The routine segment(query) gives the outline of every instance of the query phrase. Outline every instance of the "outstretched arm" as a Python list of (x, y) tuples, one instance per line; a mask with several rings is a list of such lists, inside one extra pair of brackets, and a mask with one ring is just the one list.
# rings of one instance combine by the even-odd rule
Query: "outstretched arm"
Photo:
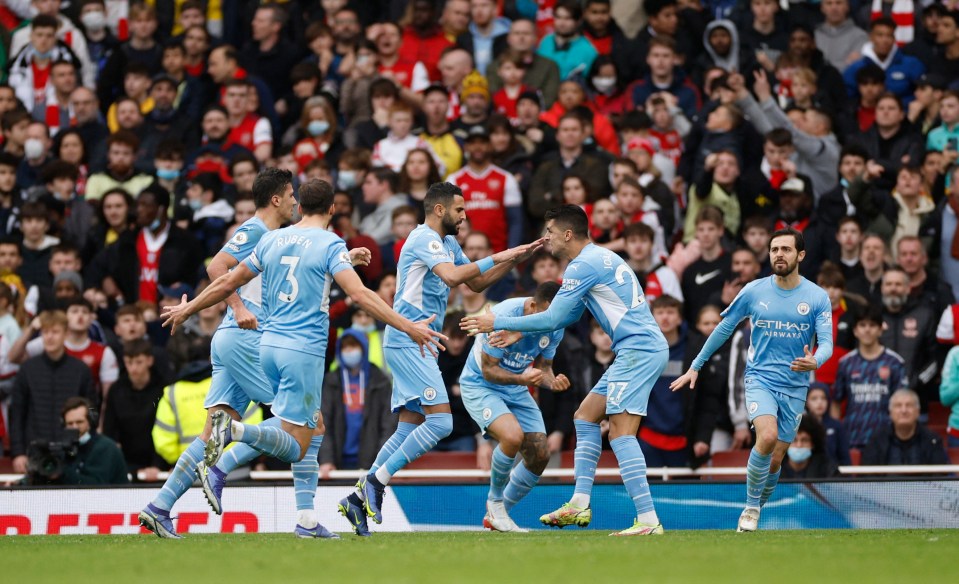
[(373, 291), (365, 287), (356, 272), (350, 269), (338, 271), (333, 278), (343, 291), (357, 304), (375, 318), (405, 333), (419, 345), (423, 354), (428, 350), (435, 358), (437, 350), (445, 350), (438, 340), (446, 340), (446, 336), (429, 328), (428, 324), (435, 319), (436, 315), (425, 321), (414, 323), (398, 314), (381, 298)]
[(224, 300), (237, 289), (252, 280), (256, 275), (244, 263), (232, 271), (221, 276), (212, 283), (199, 295), (190, 302), (186, 302), (186, 294), (179, 305), (164, 307), (162, 316), (164, 319), (163, 326), (171, 326), (171, 335), (181, 323), (186, 321), (189, 317), (203, 309), (216, 304)]
[(571, 294), (563, 295), (562, 291), (554, 299), (547, 310), (533, 315), (518, 317), (512, 317), (496, 316), (490, 313), (464, 318), (461, 322), (461, 329), (473, 332), (484, 332), (488, 333), (494, 330), (506, 330), (528, 332), (549, 331), (562, 329), (576, 322), (581, 316), (586, 306), (579, 297)]

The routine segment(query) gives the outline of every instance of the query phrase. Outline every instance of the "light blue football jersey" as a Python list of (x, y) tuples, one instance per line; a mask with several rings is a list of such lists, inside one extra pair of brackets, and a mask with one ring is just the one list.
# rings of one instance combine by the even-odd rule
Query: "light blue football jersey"
[(344, 240), (326, 229), (291, 226), (286, 228), (270, 232), (262, 237), (254, 252), (244, 262), (254, 274), (262, 274), (262, 308), (265, 320), (261, 327), (263, 331), (261, 346), (279, 347), (319, 356), (325, 356), (329, 333), (329, 296), (334, 274), (353, 267)]
[[(430, 325), (431, 329), (438, 332), (442, 330), (450, 288), (431, 270), (438, 264), (451, 262), (457, 265), (470, 264), (455, 237), (451, 235), (441, 238), (439, 234), (427, 225), (421, 224), (411, 232), (402, 249), (397, 266), (397, 284), (393, 308), (397, 313), (413, 322), (422, 321), (436, 314), (436, 318)], [(387, 325), (384, 340), (384, 347), (413, 347), (417, 346), (407, 335)]]
[[(833, 343), (831, 303), (825, 291), (802, 276), (798, 287), (785, 291), (775, 283), (776, 276), (769, 276), (752, 282), (745, 286), (722, 314), (723, 319), (714, 331), (693, 363), (693, 369), (700, 370), (709, 356), (728, 338), (743, 319), (751, 318), (750, 346), (747, 355), (745, 378), (753, 380), (762, 387), (805, 399), (811, 373), (791, 371), (791, 363), (796, 359), (804, 356), (803, 346), (808, 346), (815, 354), (817, 362), (821, 365), (831, 356)], [(814, 336), (819, 348), (813, 347)]]
[(496, 317), (495, 329), (530, 331), (562, 328), (576, 322), (587, 308), (612, 340), (613, 352), (625, 349), (635, 349), (651, 352), (668, 350), (668, 344), (651, 313), (643, 291), (632, 269), (615, 253), (590, 242), (566, 268), (561, 288), (546, 312), (524, 317)]
[[(505, 349), (490, 347), (486, 334), (478, 334), (460, 378), (460, 384), (499, 391), (527, 391), (526, 386), (514, 385), (505, 386), (488, 382), (482, 375), (482, 354), (484, 353), (500, 360), (499, 366), (512, 373), (520, 374), (541, 355), (546, 359), (553, 359), (564, 334), (564, 328), (555, 331), (543, 332), (524, 332), (522, 339)], [(523, 308), (527, 298), (512, 298), (498, 304), (492, 308), (493, 314), (507, 316), (523, 316)]]
[[(235, 232), (232, 238), (222, 247), (220, 251), (228, 254), (239, 262), (243, 261), (253, 252), (263, 235), (269, 232), (268, 226), (259, 218), (254, 216), (242, 224)], [(247, 309), (261, 322), (263, 316), (261, 308), (261, 276), (257, 275), (254, 279), (236, 291)], [(228, 308), (218, 329), (238, 328), (232, 308)]]

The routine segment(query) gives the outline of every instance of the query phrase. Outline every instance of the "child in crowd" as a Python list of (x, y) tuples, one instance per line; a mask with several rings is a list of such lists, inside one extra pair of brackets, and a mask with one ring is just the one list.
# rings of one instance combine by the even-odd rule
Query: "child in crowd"
[(498, 72), (503, 84), (502, 88), (495, 92), (492, 97), (493, 106), (496, 111), (506, 115), (514, 126), (519, 123), (518, 115), (516, 109), (519, 96), (523, 93), (531, 89), (522, 83), (529, 66), (521, 52), (509, 48), (500, 58)]

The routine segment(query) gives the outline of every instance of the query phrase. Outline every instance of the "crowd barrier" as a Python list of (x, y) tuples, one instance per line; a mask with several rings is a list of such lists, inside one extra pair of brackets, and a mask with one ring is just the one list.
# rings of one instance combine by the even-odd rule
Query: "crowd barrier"
[[(901, 528), (959, 528), (959, 480), (937, 478), (920, 480), (901, 479), (889, 480), (849, 480), (781, 483), (763, 512), (762, 529)], [(155, 494), (156, 486), (145, 487), (65, 489), (11, 488), (0, 491), (0, 535), (61, 534), (144, 534), (137, 522), (137, 514)], [(279, 533), (291, 531), (295, 523), (294, 489), (288, 484), (265, 484), (261, 486), (227, 486), (223, 500), (225, 512), (220, 517), (210, 511), (199, 488), (192, 488), (174, 508), (179, 533)], [(474, 484), (404, 484), (388, 487), (384, 505), (384, 521), (375, 531), (480, 530), (487, 493), (486, 485)], [(741, 482), (654, 482), (651, 487), (658, 514), (667, 529), (730, 529), (735, 525), (743, 505), (745, 487)], [(617, 530), (629, 525), (635, 510), (622, 484), (596, 484), (592, 496), (593, 521), (589, 529)], [(560, 506), (572, 494), (571, 484), (540, 484), (511, 513), (520, 526), (542, 529), (537, 517)], [(336, 502), (353, 490), (349, 484), (321, 487), (317, 489), (316, 506), (320, 522), (336, 531), (348, 531), (348, 524), (336, 511)]]

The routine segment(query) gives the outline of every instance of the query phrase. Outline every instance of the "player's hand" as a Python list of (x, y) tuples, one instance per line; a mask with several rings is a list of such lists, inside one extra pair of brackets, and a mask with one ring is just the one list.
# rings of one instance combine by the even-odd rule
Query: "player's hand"
[(701, 458), (709, 454), (710, 448), (709, 444), (702, 442), (695, 442), (693, 448), (693, 453), (696, 458)]
[(437, 350), (445, 351), (445, 347), (438, 341), (448, 341), (448, 337), (439, 332), (433, 331), (428, 325), (435, 320), (436, 316), (435, 314), (428, 319), (413, 323), (406, 332), (409, 337), (420, 346), (421, 354), (424, 358), (427, 350), (434, 358), (438, 356)]
[(461, 320), (460, 325), (461, 330), (467, 331), (471, 337), (479, 333), (491, 333), (494, 329), (495, 316), (488, 306), (486, 312), (483, 314), (469, 317), (465, 317)]
[(487, 336), (488, 345), (493, 348), (507, 348), (522, 339), (524, 333), (517, 331), (494, 331)]
[(565, 391), (570, 388), (571, 384), (570, 380), (563, 374), (560, 374), (555, 376), (550, 388), (554, 392), (560, 392)]
[(736, 450), (750, 447), (752, 443), (752, 434), (748, 428), (741, 428), (734, 431), (731, 449)]
[(27, 463), (28, 459), (26, 455), (19, 455), (13, 459), (13, 469), (14, 473), (21, 474), (25, 474), (27, 471)]
[(234, 311), (234, 317), (239, 328), (249, 330), (256, 330), (258, 326), (257, 317), (244, 306), (242, 306)]
[(331, 463), (324, 463), (319, 466), (319, 476), (321, 480), (329, 480), (330, 476), (330, 472), (336, 469), (335, 465)]
[(800, 371), (814, 371), (818, 368), (818, 364), (813, 354), (809, 349), (808, 345), (805, 345), (803, 349), (805, 355), (794, 360), (791, 365), (791, 370), (799, 372)]
[(695, 388), (695, 384), (698, 378), (698, 371), (691, 368), (689, 370), (670, 384), (671, 391), (676, 391), (683, 388), (688, 384), (691, 390)]
[(543, 244), (545, 243), (543, 237), (532, 242), (499, 252), (493, 255), (494, 263), (498, 264), (507, 262), (520, 263), (531, 257), (537, 251), (542, 248)]
[(355, 248), (349, 251), (349, 255), (353, 266), (368, 266), (372, 258), (372, 254), (370, 250), (364, 247), (358, 247), (360, 248)]
[(527, 369), (520, 375), (523, 385), (532, 386), (539, 386), (542, 382), (545, 373), (540, 369), (531, 367)]
[(173, 306), (164, 306), (161, 316), (164, 320), (162, 326), (166, 327), (169, 326), (171, 335), (175, 332), (177, 327), (187, 320), (191, 314), (188, 309), (189, 305), (186, 294), (183, 294), (180, 304)]

